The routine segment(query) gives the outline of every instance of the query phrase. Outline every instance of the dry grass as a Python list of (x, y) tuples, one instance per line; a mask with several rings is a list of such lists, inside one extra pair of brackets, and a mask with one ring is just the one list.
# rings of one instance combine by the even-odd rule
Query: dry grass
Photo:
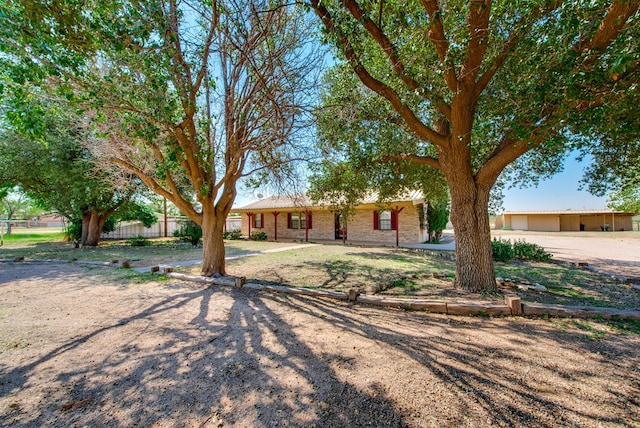
[[(585, 305), (632, 309), (640, 307), (640, 290), (605, 276), (578, 268), (552, 263), (535, 263), (513, 262), (496, 264), (496, 276), (519, 282), (538, 283), (546, 287), (547, 291), (525, 291), (513, 289), (498, 289), (483, 295), (471, 294), (452, 286), (456, 268), (451, 261), (427, 255), (415, 250), (377, 247), (361, 247), (349, 245), (311, 245), (293, 250), (260, 254), (266, 251), (284, 249), (305, 244), (286, 242), (226, 241), (227, 256), (254, 255), (227, 261), (228, 274), (246, 277), (252, 282), (314, 288), (323, 288), (342, 291), (354, 288), (369, 293), (372, 286), (379, 285), (387, 295), (441, 299), (501, 299), (505, 292), (515, 292), (527, 301), (568, 305)], [(107, 261), (116, 260), (133, 260), (132, 267), (202, 259), (202, 249), (168, 240), (152, 240), (154, 245), (146, 247), (130, 247), (122, 241), (105, 242), (98, 248), (73, 249), (71, 245), (62, 243), (25, 243), (3, 247), (0, 258), (20, 257), (69, 260), (82, 259)], [(199, 274), (199, 266), (186, 269), (191, 273)]]

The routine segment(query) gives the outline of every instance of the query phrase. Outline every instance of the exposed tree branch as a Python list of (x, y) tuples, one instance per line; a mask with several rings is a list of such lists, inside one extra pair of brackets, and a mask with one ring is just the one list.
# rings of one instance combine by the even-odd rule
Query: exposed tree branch
[(429, 15), (430, 26), (429, 39), (434, 46), (442, 64), (446, 67), (445, 78), (446, 83), (450, 91), (455, 94), (458, 90), (458, 80), (453, 63), (447, 61), (447, 55), (449, 48), (449, 44), (446, 38), (442, 21), (440, 17), (440, 6), (436, 0), (421, 0), (422, 5)]

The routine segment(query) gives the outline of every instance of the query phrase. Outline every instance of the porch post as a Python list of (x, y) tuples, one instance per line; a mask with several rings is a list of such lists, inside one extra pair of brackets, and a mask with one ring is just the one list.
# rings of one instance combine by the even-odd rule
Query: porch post
[(393, 212), (395, 216), (396, 230), (396, 247), (399, 247), (399, 213), (405, 208), (398, 208), (398, 206), (396, 206), (395, 210), (391, 211)]
[(615, 215), (613, 211), (612, 214), (612, 231), (615, 231), (615, 219), (614, 215)]
[(250, 239), (251, 235), (251, 225), (252, 219), (254, 215), (255, 214), (251, 212), (247, 212), (248, 220), (248, 236)]
[(272, 212), (272, 213), (274, 217), (274, 240), (277, 241), (277, 218), (280, 213), (281, 212), (275, 211)]

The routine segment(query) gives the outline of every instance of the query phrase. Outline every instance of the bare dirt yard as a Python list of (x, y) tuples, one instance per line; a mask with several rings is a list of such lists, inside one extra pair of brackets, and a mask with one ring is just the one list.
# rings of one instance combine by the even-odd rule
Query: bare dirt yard
[(0, 425), (16, 427), (134, 427), (278, 427), (282, 426), (351, 427), (529, 426), (640, 427), (640, 335), (627, 331), (624, 325), (584, 320), (463, 317), (455, 317), (377, 308), (309, 298), (143, 277), (128, 277), (109, 269), (71, 265), (7, 263), (0, 265)]

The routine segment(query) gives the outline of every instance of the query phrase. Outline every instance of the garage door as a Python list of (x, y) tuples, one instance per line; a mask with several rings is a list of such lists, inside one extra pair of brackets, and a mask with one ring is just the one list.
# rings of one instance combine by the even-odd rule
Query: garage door
[(525, 215), (514, 215), (511, 219), (511, 225), (513, 230), (528, 230), (528, 217)]

